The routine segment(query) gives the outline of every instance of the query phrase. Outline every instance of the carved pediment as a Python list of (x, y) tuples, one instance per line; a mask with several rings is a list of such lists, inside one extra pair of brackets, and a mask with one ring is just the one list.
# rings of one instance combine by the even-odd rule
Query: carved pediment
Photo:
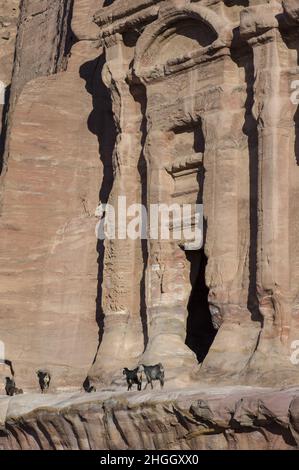
[(196, 5), (189, 5), (178, 9), (172, 8), (161, 10), (158, 20), (151, 24), (145, 29), (136, 46), (136, 51), (134, 63), (135, 74), (141, 78), (152, 79), (173, 73), (179, 70), (179, 64), (189, 63), (186, 67), (192, 66), (199, 58), (204, 56), (209, 57), (216, 51), (228, 45), (230, 40), (231, 32), (229, 25), (216, 14), (204, 7)]
[(164, 31), (162, 30), (158, 36), (145, 53), (143, 57), (142, 63), (144, 66), (153, 67), (170, 63), (181, 62), (190, 58), (197, 51), (202, 50), (213, 43), (218, 38), (214, 31), (201, 21), (191, 18), (184, 18), (179, 21), (174, 21), (173, 24), (168, 25)]

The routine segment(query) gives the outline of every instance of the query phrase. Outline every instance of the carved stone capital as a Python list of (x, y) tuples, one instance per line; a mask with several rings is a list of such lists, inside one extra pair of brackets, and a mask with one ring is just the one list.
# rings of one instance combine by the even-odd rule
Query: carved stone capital
[(103, 37), (102, 39), (102, 43), (106, 48), (110, 48), (115, 46), (123, 42), (123, 39), (121, 34), (119, 33), (115, 33), (115, 34), (108, 36)]
[(287, 19), (291, 21), (292, 22), (298, 23), (299, 21), (299, 4), (298, 0), (283, 0), (282, 4), (286, 13)]
[(240, 31), (241, 37), (250, 42), (254, 42), (254, 39), (263, 36), (264, 40), (270, 39), (272, 35), (267, 33), (279, 28), (279, 17), (283, 12), (282, 6), (276, 2), (270, 4), (260, 5), (247, 8), (241, 11), (240, 22)]

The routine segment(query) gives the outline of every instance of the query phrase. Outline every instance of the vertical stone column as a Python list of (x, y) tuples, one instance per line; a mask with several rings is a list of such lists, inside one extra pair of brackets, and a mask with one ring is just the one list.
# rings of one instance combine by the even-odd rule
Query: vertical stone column
[(206, 281), (209, 288), (209, 301), (212, 320), (218, 332), (200, 371), (200, 377), (204, 380), (222, 380), (222, 377), (231, 381), (234, 375), (239, 378), (240, 372), (244, 369), (256, 346), (260, 324), (252, 322), (251, 313), (248, 308), (250, 239), (249, 221), (250, 217), (249, 159), (248, 140), (244, 131), (246, 94), (245, 83), (240, 82), (240, 77), (236, 69), (236, 65), (228, 55), (224, 60), (224, 77), (218, 109), (203, 116), (203, 129), (205, 137), (205, 145), (204, 166), (206, 171), (204, 186), (204, 210), (207, 226), (207, 232), (205, 249), (208, 259)]
[[(147, 273), (147, 310), (149, 329), (149, 343), (142, 360), (146, 364), (153, 364), (161, 361), (167, 370), (167, 379), (176, 377), (175, 370), (182, 368), (188, 369), (197, 363), (195, 355), (185, 344), (186, 335), (187, 307), (191, 289), (189, 277), (190, 273), (190, 267), (184, 252), (179, 246), (179, 241), (166, 240), (161, 237), (161, 230), (157, 239), (153, 238), (150, 233), (148, 243), (149, 259)], [(171, 161), (167, 143), (168, 137), (166, 130), (162, 131), (154, 127), (149, 130), (145, 147), (145, 152), (148, 168), (148, 206), (149, 212), (154, 205), (165, 204), (170, 208), (174, 202), (171, 197), (174, 189), (173, 179), (166, 170), (167, 163)]]
[(293, 126), (293, 120), (287, 72), (289, 66), (290, 52), (281, 35), (278, 22), (283, 12), (279, 2), (272, 1), (264, 5), (253, 6), (243, 11), (241, 17), (241, 33), (253, 49), (255, 75), (256, 79), (254, 89), (255, 100), (254, 114), (258, 124), (259, 153), (258, 186), (258, 238), (257, 261), (257, 290), (260, 312), (263, 318), (263, 327), (258, 347), (250, 366), (251, 372), (255, 377), (265, 373), (269, 366), (266, 357), (271, 362), (272, 368), (278, 370), (281, 384), (291, 368), (290, 351), (288, 347), (292, 318), (292, 302), (290, 268), (291, 261), (289, 228), (291, 222), (289, 214), (290, 206), (290, 160), (289, 149), (291, 149), (293, 136), (290, 130)]
[(132, 240), (128, 238), (126, 230), (126, 213), (122, 213), (119, 205), (120, 197), (124, 198), (127, 209), (131, 204), (142, 203), (141, 188), (141, 177), (138, 168), (142, 149), (141, 145), (142, 137), (141, 129), (142, 115), (140, 104), (136, 101), (131, 93), (130, 86), (126, 79), (131, 59), (126, 50), (121, 35), (117, 34), (106, 39), (106, 62), (103, 72), (103, 78), (104, 82), (111, 92), (112, 105), (117, 134), (116, 143), (113, 158), (114, 180), (108, 203), (115, 209), (116, 218), (115, 239), (106, 239), (104, 243), (105, 251), (103, 265), (102, 299), (103, 329), (100, 333), (103, 337), (97, 355), (96, 360), (89, 374), (90, 381), (109, 382), (114, 374), (119, 375), (123, 367), (135, 367), (144, 349), (144, 333), (142, 327), (140, 307), (140, 296), (143, 266), (141, 240)]
[(206, 252), (208, 259), (207, 277), (206, 281), (210, 289), (209, 300), (212, 318), (216, 326), (221, 326), (222, 322), (229, 317), (233, 319), (237, 312), (244, 304), (243, 292), (240, 288), (240, 264), (244, 266), (246, 262), (247, 251), (242, 250), (242, 241), (245, 248), (247, 239), (239, 240), (240, 221), (238, 215), (239, 193), (240, 189), (238, 181), (242, 168), (242, 145), (243, 139), (241, 125), (245, 112), (240, 108), (232, 105), (227, 98), (232, 95), (233, 89), (225, 89), (220, 102), (218, 111), (204, 116), (203, 120), (206, 146), (204, 160), (206, 173), (204, 189), (204, 207), (207, 224)]

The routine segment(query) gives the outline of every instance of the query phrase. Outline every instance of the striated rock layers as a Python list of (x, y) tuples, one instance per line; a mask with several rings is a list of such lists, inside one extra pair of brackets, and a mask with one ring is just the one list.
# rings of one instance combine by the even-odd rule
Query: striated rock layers
[[(18, 384), (27, 392), (37, 391), (36, 368), (50, 369), (52, 392), (80, 391), (83, 382), (115, 390), (124, 385), (121, 368), (162, 362), (166, 371), (165, 392), (154, 395), (148, 417), (153, 423), (160, 412), (158, 430), (165, 421), (170, 437), (154, 441), (146, 430), (138, 436), (143, 401), (152, 400), (146, 396), (131, 398), (138, 409), (133, 417), (127, 395), (115, 403), (128, 430), (122, 433), (100, 397), (87, 398), (80, 395), (70, 404), (74, 419), (85, 421), (83, 433), (66, 429), (64, 436), (54, 433), (68, 422), (54, 397), (43, 399), (47, 410), (42, 412), (32, 395), (11, 399), (9, 409), (20, 404), (18, 415), (7, 413), (0, 436), (1, 447), (35, 448), (145, 448), (203, 448), (294, 447), (298, 441), (298, 400), (292, 394), (299, 378), (298, 355), (294, 354), (299, 340), (299, 189), (298, 105), (299, 101), (299, 12), (297, 0), (31, 0), (0, 2), (0, 79), (3, 86), (1, 142), (0, 339), (5, 348), (5, 364), (0, 366), (1, 378), (8, 374), (11, 364)], [(203, 242), (191, 245), (184, 235), (177, 240), (149, 236), (144, 239), (123, 236), (123, 215), (118, 218), (120, 197), (127, 205), (142, 204), (149, 211), (155, 205), (203, 204)], [(226, 400), (215, 399), (220, 411), (217, 420), (209, 404), (201, 406), (200, 389), (190, 404), (187, 388), (199, 386), (231, 386), (271, 387), (265, 391), (253, 389), (255, 403), (239, 420), (234, 389), (226, 389), (227, 400), (232, 400), (230, 417), (224, 417)], [(97, 241), (95, 211), (101, 201), (116, 209), (116, 236)], [(212, 428), (211, 433), (192, 425), (201, 421), (202, 408)], [(181, 396), (183, 412), (169, 395), (170, 389)], [(36, 409), (31, 415), (24, 404), (31, 400)], [(190, 214), (188, 229), (195, 228), (195, 213)], [(273, 397), (274, 411), (264, 411)], [(180, 440), (183, 427), (190, 437)], [(57, 420), (50, 432), (43, 415), (48, 423)], [(178, 434), (172, 434), (171, 426), (178, 426)], [(171, 419), (177, 423), (166, 420), (171, 405)], [(94, 433), (92, 421), (100, 427)], [(136, 215), (129, 212), (127, 223)], [(279, 405), (285, 406), (281, 419)], [(177, 229), (173, 221), (170, 234)], [(135, 430), (128, 438), (131, 424)], [(109, 421), (116, 427), (110, 432)]]
[(256, 389), (249, 387), (206, 389), (198, 387), (174, 392), (131, 393), (126, 396), (104, 392), (93, 394), (87, 399), (77, 394), (69, 394), (57, 395), (45, 398), (35, 395), (0, 399), (0, 449), (49, 450), (95, 450), (99, 449), (114, 450), (180, 450), (237, 450), (241, 449), (280, 450), (288, 450), (297, 449), (299, 442), (299, 411), (298, 388), (281, 391), (270, 389)]

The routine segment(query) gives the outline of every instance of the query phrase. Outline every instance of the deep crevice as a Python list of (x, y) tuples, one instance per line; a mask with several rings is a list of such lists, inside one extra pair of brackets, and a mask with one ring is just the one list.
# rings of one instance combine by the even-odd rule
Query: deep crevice
[(78, 43), (78, 39), (74, 33), (71, 26), (73, 17), (74, 4), (74, 0), (71, 0), (69, 11), (67, 15), (66, 24), (67, 22), (67, 29), (64, 47), (64, 57), (67, 58), (69, 57), (71, 50), (74, 44)]
[(0, 174), (1, 176), (4, 164), (4, 156), (5, 152), (6, 140), (8, 128), (8, 116), (9, 110), (10, 96), (11, 86), (9, 85), (5, 90), (4, 104), (2, 112), (2, 123), (1, 127), (0, 144)]
[(234, 35), (231, 50), (231, 57), (238, 67), (244, 69), (247, 96), (245, 104), (244, 122), (242, 130), (246, 136), (248, 141), (249, 161), (249, 217), (250, 233), (248, 270), (249, 268), (249, 282), (247, 302), (247, 307), (250, 312), (253, 321), (257, 321), (263, 324), (263, 318), (260, 312), (257, 291), (257, 260), (258, 238), (258, 168), (259, 164), (258, 147), (258, 127), (257, 122), (253, 114), (254, 98), (254, 91), (253, 87), (255, 79), (254, 74), (254, 64), (253, 51), (240, 37), (240, 32), (238, 28), (233, 31)]
[(64, 3), (61, 17), (60, 22), (60, 33), (59, 42), (57, 48), (56, 69), (54, 72), (56, 73), (61, 70), (66, 70), (68, 56), (73, 45), (77, 42), (77, 38), (75, 36), (72, 31), (71, 25), (72, 19), (73, 14), (74, 0), (69, 0)]
[[(87, 62), (80, 67), (80, 77), (86, 81), (86, 90), (92, 96), (93, 104), (93, 110), (89, 116), (87, 125), (90, 132), (97, 136), (99, 145), (99, 156), (103, 165), (103, 178), (99, 194), (99, 200), (103, 205), (108, 202), (113, 183), (113, 173), (112, 158), (116, 140), (116, 130), (113, 115), (110, 94), (102, 80), (102, 72), (105, 61), (105, 53), (98, 58)], [(102, 289), (104, 265), (104, 259), (105, 249), (103, 240), (97, 240), (96, 250), (98, 255), (98, 281), (96, 303), (96, 319), (99, 329), (99, 337), (98, 350), (100, 348), (104, 333), (104, 313), (102, 307)], [(95, 361), (97, 357), (98, 349), (93, 360)]]

